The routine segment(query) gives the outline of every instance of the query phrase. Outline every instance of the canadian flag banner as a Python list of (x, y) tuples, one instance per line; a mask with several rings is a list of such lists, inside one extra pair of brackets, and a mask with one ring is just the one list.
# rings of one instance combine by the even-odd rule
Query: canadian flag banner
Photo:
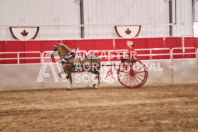
[(115, 30), (118, 36), (124, 38), (130, 38), (137, 37), (138, 36), (141, 29), (141, 26), (140, 25), (134, 26), (135, 25), (131, 26), (115, 26)]
[(11, 27), (9, 28), (11, 33), (13, 37), (13, 38), (23, 41), (25, 41), (33, 39), (37, 36), (39, 29), (39, 27)]

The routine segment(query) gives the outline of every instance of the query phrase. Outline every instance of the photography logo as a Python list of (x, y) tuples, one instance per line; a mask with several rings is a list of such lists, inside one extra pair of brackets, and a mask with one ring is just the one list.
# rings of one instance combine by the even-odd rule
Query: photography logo
[[(88, 83), (91, 81), (97, 81), (96, 76), (97, 75), (91, 74), (90, 75), (90, 71), (98, 71), (100, 74), (99, 81), (102, 82), (112, 83), (117, 81), (117, 71), (119, 67), (121, 67), (120, 69), (126, 70), (126, 68), (131, 69), (131, 68), (135, 71), (142, 71), (146, 69), (148, 71), (156, 71), (160, 72), (164, 70), (161, 66), (160, 62), (154, 62), (144, 63), (144, 65), (140, 64), (130, 64), (122, 67), (123, 63), (116, 63), (112, 64), (111, 62), (107, 61), (106, 63), (103, 63), (103, 65), (95, 63), (91, 63), (87, 62), (83, 64), (85, 65), (80, 65), (76, 64), (75, 69), (74, 71), (78, 71), (79, 72), (75, 72), (74, 81), (76, 83), (82, 83), (80, 82)], [(44, 59), (37, 78), (36, 82), (45, 82), (45, 78), (51, 78), (50, 74), (51, 76), (52, 74), (54, 82), (68, 82), (68, 79), (66, 79), (67, 76), (64, 71), (64, 66), (66, 65), (62, 65), (59, 58), (55, 58), (56, 63), (52, 63), (52, 60), (48, 58), (46, 64)], [(119, 55), (124, 53), (123, 52), (119, 51), (111, 52), (113, 51), (110, 52), (101, 52), (99, 58), (109, 59), (115, 59), (113, 58), (120, 60), (121, 58), (124, 59), (136, 59), (137, 53), (136, 51), (125, 53), (126, 55), (121, 56)], [(84, 54), (78, 56), (78, 61), (83, 61), (83, 60), (88, 53), (82, 53)], [(97, 53), (99, 53), (98, 51), (94, 51), (93, 53), (92, 51), (92, 55), (89, 55), (90, 59)], [(51, 56), (48, 54), (46, 54), (46, 56)], [(109, 64), (111, 64), (113, 65), (109, 65)]]

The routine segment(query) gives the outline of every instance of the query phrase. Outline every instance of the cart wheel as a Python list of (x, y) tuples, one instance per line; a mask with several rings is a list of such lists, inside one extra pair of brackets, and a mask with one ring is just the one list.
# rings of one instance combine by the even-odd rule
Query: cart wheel
[(119, 68), (117, 73), (118, 75), (118, 79), (120, 83), (124, 86), (128, 88), (138, 88), (144, 85), (148, 77), (148, 72), (146, 67), (141, 61), (137, 60), (133, 60), (129, 59), (131, 60), (127, 60), (122, 63)]

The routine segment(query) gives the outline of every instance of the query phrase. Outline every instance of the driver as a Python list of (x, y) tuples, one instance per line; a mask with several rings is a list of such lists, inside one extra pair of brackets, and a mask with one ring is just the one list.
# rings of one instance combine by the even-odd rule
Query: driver
[[(122, 63), (127, 60), (130, 59), (136, 59), (136, 57), (137, 57), (135, 53), (136, 53), (134, 49), (134, 46), (133, 41), (127, 41), (126, 44), (128, 48), (128, 51), (130, 52), (125, 52), (122, 54), (129, 56), (127, 58), (123, 58), (121, 59), (121, 63)], [(132, 58), (130, 58), (131, 56), (131, 54), (133, 54)]]

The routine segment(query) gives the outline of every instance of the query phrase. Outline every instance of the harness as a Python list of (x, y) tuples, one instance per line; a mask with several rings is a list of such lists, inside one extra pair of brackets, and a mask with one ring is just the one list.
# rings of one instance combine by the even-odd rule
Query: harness
[(79, 48), (78, 46), (75, 53), (74, 66), (78, 63), (78, 58), (79, 58), (77, 53), (78, 53)]
[[(78, 62), (78, 58), (79, 58), (77, 54), (77, 53), (79, 49), (78, 47), (76, 50), (77, 51), (72, 51), (70, 52), (66, 55), (65, 56), (61, 61), (61, 63), (73, 64), (71, 65), (75, 66)], [(74, 63), (68, 62), (67, 60), (72, 57), (75, 56), (74, 61)], [(63, 66), (64, 66), (64, 65), (63, 64)]]
[[(67, 57), (67, 59), (68, 59), (73, 56), (75, 56), (74, 61), (73, 63), (69, 62), (68, 61), (64, 62), (63, 67), (70, 65), (70, 66), (75, 68), (75, 70), (72, 72), (76, 72), (77, 70), (76, 69), (81, 68), (85, 67), (83, 68), (89, 68), (90, 66), (93, 67), (93, 59), (97, 59), (98, 58), (94, 55), (89, 55), (85, 56), (89, 59), (90, 59), (91, 63), (90, 65), (83, 65), (79, 64), (78, 60), (79, 61), (80, 60), (78, 54), (77, 54), (79, 50), (79, 48), (77, 48), (75, 52), (72, 52), (67, 55), (66, 55), (64, 59)], [(82, 61), (85, 59), (81, 58), (81, 62)]]

